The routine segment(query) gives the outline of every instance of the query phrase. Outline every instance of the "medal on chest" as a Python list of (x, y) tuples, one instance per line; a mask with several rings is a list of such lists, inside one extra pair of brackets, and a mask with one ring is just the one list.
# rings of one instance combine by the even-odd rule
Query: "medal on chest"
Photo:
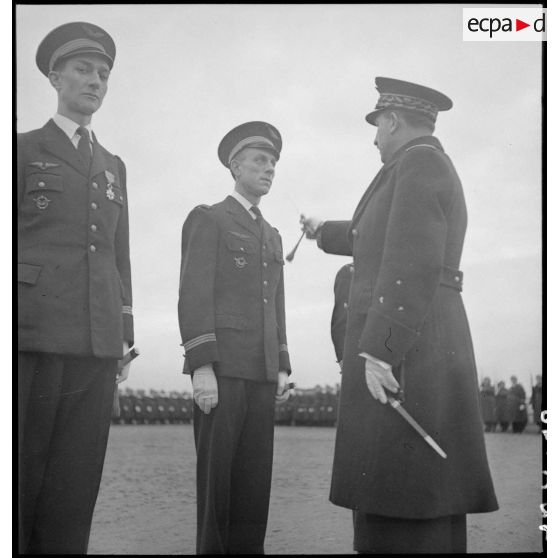
[(107, 182), (106, 196), (110, 201), (114, 200), (116, 195), (114, 191), (113, 187), (115, 183), (115, 177), (109, 170), (105, 170), (105, 175)]
[(247, 261), (244, 256), (239, 256), (241, 257), (234, 257), (236, 267), (240, 269), (242, 269), (247, 265)]

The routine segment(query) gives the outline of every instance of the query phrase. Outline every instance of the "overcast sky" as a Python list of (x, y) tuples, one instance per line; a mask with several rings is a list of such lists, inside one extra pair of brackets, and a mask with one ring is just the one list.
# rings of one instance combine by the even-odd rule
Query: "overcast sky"
[[(439, 89), (454, 100), (454, 109), (439, 116), (436, 132), (462, 179), (469, 213), (469, 224), (461, 267), (464, 272), (464, 296), (480, 374), (496, 381), (517, 375), (529, 393), (530, 376), (541, 373), (541, 44), (533, 42), (462, 42), (462, 5), (239, 5), (17, 6), (16, 17), (18, 132), (41, 127), (56, 111), (56, 94), (34, 63), (38, 43), (53, 28), (69, 21), (90, 21), (103, 27), (116, 40), (117, 54), (105, 102), (91, 123), (100, 143), (126, 161), (128, 176), (136, 343), (143, 355), (133, 363), (128, 387), (191, 390), (190, 380), (181, 374), (183, 360), (176, 311), (178, 292), (181, 226), (195, 204), (220, 202), (233, 188), (232, 178), (216, 157), (218, 142), (229, 129), (247, 120), (266, 120), (280, 129), (284, 145), (272, 190), (260, 205), (265, 218), (280, 230), (286, 254), (299, 238), (299, 212), (334, 219), (350, 219), (360, 197), (382, 164), (373, 142), (375, 131), (363, 118), (377, 103), (374, 76), (386, 76), (418, 82)], [(329, 332), (335, 272), (350, 259), (324, 254), (311, 242), (304, 239), (293, 263), (285, 265), (287, 328), (294, 382), (303, 387), (340, 382)]]

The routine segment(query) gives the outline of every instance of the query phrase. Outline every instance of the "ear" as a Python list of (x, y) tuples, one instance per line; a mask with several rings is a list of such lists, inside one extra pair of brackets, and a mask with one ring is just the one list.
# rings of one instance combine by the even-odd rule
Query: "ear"
[(239, 166), (240, 168), (240, 164), (236, 159), (232, 159), (232, 160), (229, 167), (231, 172), (235, 178), (236, 179), (237, 178), (240, 171)]
[(387, 116), (389, 120), (389, 129), (390, 133), (394, 133), (395, 132), (401, 127), (402, 123), (402, 121), (400, 115), (396, 112), (392, 111), (390, 111)]
[(56, 71), (50, 71), (48, 75), (48, 80), (49, 78), (50, 83), (57, 91), (61, 88), (60, 79), (60, 73)]

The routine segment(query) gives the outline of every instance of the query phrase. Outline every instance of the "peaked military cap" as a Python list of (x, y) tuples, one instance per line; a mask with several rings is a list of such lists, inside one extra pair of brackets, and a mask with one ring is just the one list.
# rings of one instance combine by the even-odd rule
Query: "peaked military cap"
[(229, 168), (232, 160), (242, 149), (250, 147), (269, 150), (279, 159), (282, 146), (282, 139), (278, 130), (270, 124), (260, 121), (254, 121), (242, 124), (236, 127), (227, 133), (221, 141), (218, 148), (218, 155), (219, 159), (225, 167)]
[(401, 80), (383, 77), (376, 77), (375, 81), (376, 87), (380, 95), (374, 111), (370, 113), (366, 116), (366, 120), (372, 125), (376, 125), (376, 118), (384, 109), (397, 108), (404, 109), (422, 114), (435, 123), (438, 112), (451, 109), (453, 105), (451, 99), (442, 93), (431, 88), (417, 84)]
[(111, 70), (115, 59), (115, 43), (108, 33), (98, 26), (87, 22), (72, 22), (60, 26), (51, 31), (42, 41), (38, 48), (36, 56), (36, 63), (42, 73), (47, 76), (58, 60), (80, 54), (96, 54), (105, 58)]

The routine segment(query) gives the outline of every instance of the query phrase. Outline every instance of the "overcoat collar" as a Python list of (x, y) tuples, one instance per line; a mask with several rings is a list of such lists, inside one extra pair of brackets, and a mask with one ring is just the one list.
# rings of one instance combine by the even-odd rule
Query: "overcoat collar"
[(227, 211), (231, 214), (234, 221), (241, 226), (250, 232), (260, 240), (262, 236), (262, 231), (256, 221), (252, 219), (244, 207), (233, 197), (229, 195), (225, 200)]
[(376, 188), (377, 187), (386, 171), (394, 166), (408, 149), (422, 145), (427, 145), (443, 151), (440, 141), (435, 136), (421, 136), (406, 143), (395, 152), (382, 167), (362, 197), (355, 211), (350, 229), (351, 230), (356, 226)]
[(93, 135), (93, 148), (91, 169), (87, 169), (78, 152), (66, 134), (50, 119), (42, 129), (42, 138), (40, 142), (43, 148), (64, 161), (85, 177), (88, 178), (93, 176), (110, 168), (115, 169), (113, 158), (97, 141), (95, 135)]

